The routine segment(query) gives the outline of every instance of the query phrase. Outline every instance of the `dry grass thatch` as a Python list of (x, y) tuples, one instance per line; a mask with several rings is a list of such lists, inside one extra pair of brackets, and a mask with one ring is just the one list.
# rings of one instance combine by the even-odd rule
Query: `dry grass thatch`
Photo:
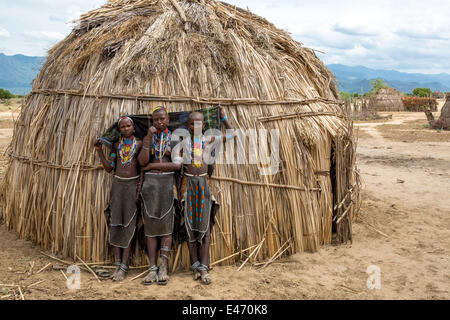
[(402, 100), (403, 94), (395, 89), (393, 88), (383, 88), (378, 90), (374, 96), (372, 96), (369, 102), (369, 109), (377, 111), (406, 111)]
[(439, 99), (445, 98), (446, 95), (442, 92), (438, 90), (438, 91), (433, 92), (432, 94), (432, 98)]
[(368, 104), (368, 100), (364, 97), (360, 98), (353, 98), (355, 99), (345, 101), (344, 107), (344, 111), (347, 116), (352, 120), (357, 121), (368, 121), (377, 120), (385, 118), (378, 114), (376, 110), (369, 108)]
[(450, 93), (447, 93), (446, 97), (446, 101), (441, 111), (440, 117), (436, 120), (431, 112), (432, 112), (431, 108), (425, 108), (424, 112), (425, 112), (426, 115), (431, 128), (433, 129), (444, 130), (450, 130)]
[(425, 107), (433, 112), (437, 112), (437, 101), (435, 98), (419, 97), (409, 97), (405, 96), (404, 98), (403, 96), (403, 102), (405, 107), (405, 111), (416, 112), (423, 112)]
[[(340, 242), (351, 240), (351, 220), (357, 208), (359, 186), (354, 168), (355, 145), (351, 130), (338, 102), (338, 95), (333, 76), (314, 53), (262, 18), (242, 9), (217, 1), (181, 1), (117, 0), (82, 16), (77, 26), (69, 36), (49, 51), (47, 60), (33, 84), (33, 90), (26, 99), (9, 148), (11, 159), (1, 190), (2, 216), (8, 227), (16, 230), (20, 237), (31, 239), (39, 245), (66, 256), (79, 257), (85, 261), (99, 261), (108, 258), (107, 227), (103, 214), (109, 196), (110, 176), (100, 168), (91, 142), (122, 114), (148, 114), (153, 107), (162, 103), (171, 111), (194, 110), (213, 104), (222, 104), (237, 127), (279, 129), (281, 133), (280, 172), (272, 176), (260, 176), (260, 165), (217, 165), (212, 188), (221, 205), (212, 237), (211, 262), (233, 263), (251, 254), (250, 262), (267, 260), (278, 254), (282, 245), (286, 244), (284, 255), (305, 251), (316, 251), (320, 246), (332, 242), (332, 227), (337, 231)], [(179, 267), (188, 265), (188, 249), (184, 244), (175, 250), (174, 257)], [(145, 263), (146, 259), (136, 248), (133, 264)]]
[(442, 118), (442, 120), (446, 120), (450, 119), (450, 93), (447, 93), (446, 96), (446, 100), (444, 105), (441, 110), (441, 114), (440, 118)]

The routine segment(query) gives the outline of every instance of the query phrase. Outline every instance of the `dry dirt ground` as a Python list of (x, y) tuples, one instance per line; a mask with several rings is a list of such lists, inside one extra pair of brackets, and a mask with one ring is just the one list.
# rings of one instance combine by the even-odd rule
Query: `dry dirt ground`
[[(353, 244), (323, 247), (319, 252), (298, 254), (278, 261), (263, 269), (246, 266), (237, 273), (238, 266), (228, 267), (216, 267), (211, 271), (213, 282), (209, 287), (193, 281), (189, 272), (172, 274), (169, 284), (164, 287), (153, 285), (148, 287), (141, 285), (139, 279), (130, 281), (143, 270), (132, 270), (124, 283), (113, 283), (110, 279), (99, 284), (91, 274), (83, 271), (81, 275), (81, 290), (67, 290), (64, 272), (50, 268), (40, 273), (36, 272), (49, 263), (54, 261), (41, 254), (41, 250), (28, 241), (18, 239), (14, 233), (0, 225), (0, 299), (48, 299), (259, 299), (450, 299), (450, 196), (450, 132), (431, 131), (426, 128), (426, 122), (424, 113), (392, 113), (392, 119), (382, 122), (356, 123), (355, 128), (359, 137), (358, 150), (358, 164), (363, 180), (363, 202), (360, 217), (353, 225), (354, 239)], [(367, 283), (369, 276), (367, 271), (370, 266), (380, 271), (381, 289), (369, 289)], [(0, 149), (4, 151), (12, 135), (12, 121), (9, 126), (0, 127)], [(0, 119), (7, 120), (11, 118), (11, 110), (5, 110), (9, 115), (3, 114), (0, 106)], [(5, 285), (20, 285), (21, 294), (18, 287), (10, 287)]]

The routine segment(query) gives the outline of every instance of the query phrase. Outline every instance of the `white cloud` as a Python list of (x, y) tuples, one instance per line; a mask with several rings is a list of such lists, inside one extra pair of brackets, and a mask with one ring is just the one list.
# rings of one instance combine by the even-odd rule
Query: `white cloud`
[(85, 13), (106, 3), (106, 0), (20, 0), (12, 1), (0, 0), (0, 28), (8, 26), (8, 32), (15, 36), (0, 40), (0, 52), (10, 55), (17, 54), (23, 54), (31, 56), (45, 56), (48, 50), (70, 33), (72, 29), (71, 21), (79, 18), (80, 14)]
[[(343, 0), (339, 1), (325, 0), (224, 0), (229, 3), (244, 8), (248, 8), (253, 12), (265, 18), (279, 28), (290, 32), (293, 38), (308, 47), (322, 51), (327, 54), (317, 54), (326, 63), (339, 63), (349, 65), (364, 65), (368, 67), (397, 69), (401, 71), (437, 73), (442, 72), (450, 73), (450, 60), (446, 56), (450, 50), (450, 25), (447, 20), (450, 10), (450, 1), (438, 0), (428, 0), (425, 6), (423, 0), (358, 0)], [(30, 55), (45, 55), (47, 50), (58, 41), (68, 35), (73, 27), (71, 21), (78, 19), (80, 15), (103, 5), (107, 0), (20, 0), (12, 1), (0, 0), (0, 37), (0, 52), (8, 54), (20, 53)], [(5, 34), (14, 36), (6, 38)], [(32, 33), (25, 34), (25, 30)], [(1, 29), (7, 26), (8, 30)]]
[(1, 30), (0, 28), (0, 37), (9, 37), (11, 36), (7, 29), (2, 28)]
[(424, 27), (419, 28), (412, 26), (412, 28), (401, 28), (396, 31), (396, 35), (397, 34), (402, 37), (408, 37), (412, 39), (421, 40), (421, 39), (436, 40), (450, 40), (450, 32), (441, 32), (444, 30), (432, 30), (428, 28), (422, 28)]
[(38, 39), (49, 40), (62, 40), (65, 36), (62, 34), (58, 32), (50, 31), (25, 31), (24, 34), (31, 37)]
[(332, 29), (337, 32), (348, 35), (353, 36), (367, 36), (369, 37), (378, 35), (378, 31), (373, 28), (370, 28), (370, 26), (351, 24), (347, 23), (341, 24), (343, 23), (338, 23), (334, 25)]
[(450, 73), (450, 59), (441, 56), (450, 53), (450, 26), (448, 22), (448, 12), (450, 12), (450, 1), (429, 0), (425, 6), (423, 1), (415, 0), (398, 0), (394, 1), (386, 0), (361, 0), (357, 1), (349, 0), (334, 1), (330, 0), (317, 0), (313, 2), (308, 0), (227, 0), (231, 4), (246, 8), (274, 23), (279, 28), (286, 30), (291, 33), (294, 39), (300, 42), (305, 46), (322, 51), (327, 54), (317, 54), (326, 63), (339, 63), (349, 65), (363, 65), (368, 67), (397, 69), (401, 71), (433, 73), (445, 72)]
[(66, 21), (67, 23), (71, 23), (76, 20), (84, 13), (81, 7), (80, 6), (72, 5), (71, 5), (66, 8), (66, 13), (67, 17)]

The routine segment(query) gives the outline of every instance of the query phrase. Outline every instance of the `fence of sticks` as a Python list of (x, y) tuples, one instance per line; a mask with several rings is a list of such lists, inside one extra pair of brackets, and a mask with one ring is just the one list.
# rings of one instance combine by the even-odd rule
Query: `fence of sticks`
[[(355, 143), (350, 122), (343, 113), (333, 76), (314, 53), (262, 18), (242, 9), (217, 1), (137, 1), (109, 1), (101, 8), (83, 15), (70, 35), (50, 50), (46, 61), (34, 82), (32, 91), (26, 98), (8, 150), (10, 161), (1, 186), (1, 217), (8, 227), (15, 230), (21, 238), (27, 238), (58, 255), (88, 262), (108, 261), (111, 253), (107, 244), (108, 227), (103, 212), (108, 203), (111, 178), (101, 167), (92, 143), (122, 114), (148, 114), (156, 105), (164, 105), (170, 112), (197, 110), (210, 106), (222, 105), (237, 128), (276, 130), (280, 133), (278, 172), (272, 175), (261, 175), (260, 169), (268, 165), (261, 162), (254, 164), (217, 164), (212, 179), (212, 190), (221, 206), (212, 233), (211, 264), (232, 264), (239, 261), (262, 262), (304, 251), (316, 251), (322, 245), (331, 243), (334, 233), (338, 242), (351, 241), (351, 221), (358, 209), (359, 185), (355, 164)], [(173, 270), (189, 266), (187, 245), (176, 244), (171, 261)], [(133, 265), (144, 265), (148, 262), (143, 250), (135, 246)], [(246, 154), (259, 151), (251, 149)]]

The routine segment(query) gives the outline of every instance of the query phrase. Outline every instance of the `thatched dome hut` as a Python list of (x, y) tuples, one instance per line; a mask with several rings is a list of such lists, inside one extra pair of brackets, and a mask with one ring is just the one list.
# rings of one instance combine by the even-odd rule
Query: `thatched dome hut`
[(450, 93), (447, 93), (446, 96), (446, 100), (444, 105), (441, 110), (441, 113), (440, 118), (442, 118), (442, 120), (446, 120), (449, 121), (450, 119)]
[(437, 111), (427, 106), (424, 111), (426, 115), (431, 128), (433, 129), (444, 130), (450, 130), (450, 93), (446, 93), (446, 100), (444, 105), (441, 110), (441, 113), (438, 119), (439, 120), (435, 120), (434, 116), (432, 113), (433, 111)]
[(447, 93), (446, 96), (446, 101), (442, 109), (441, 108), (441, 113), (439, 119), (438, 119), (442, 126), (448, 130), (450, 130), (450, 93)]
[(432, 98), (438, 99), (442, 99), (445, 98), (445, 94), (438, 90), (432, 93)]
[[(251, 260), (262, 261), (281, 253), (285, 255), (305, 251), (316, 251), (320, 246), (331, 242), (333, 231), (341, 242), (351, 240), (351, 218), (354, 214), (358, 188), (354, 172), (355, 148), (347, 120), (342, 114), (333, 76), (314, 53), (262, 18), (242, 9), (218, 1), (116, 0), (82, 16), (78, 24), (68, 36), (49, 51), (46, 62), (34, 82), (32, 91), (26, 99), (9, 148), (10, 164), (2, 183), (1, 201), (3, 221), (23, 238), (29, 238), (39, 245), (67, 257), (79, 257), (86, 261), (100, 261), (108, 257), (107, 227), (103, 212), (108, 202), (111, 177), (102, 169), (92, 146), (95, 137), (99, 137), (121, 114), (148, 114), (156, 105), (163, 104), (171, 111), (195, 110), (221, 103), (237, 127), (244, 129), (278, 129), (280, 133), (279, 172), (273, 175), (260, 175), (261, 164), (235, 165), (217, 165), (212, 182), (212, 188), (221, 206), (212, 235), (211, 260), (232, 263), (251, 253)], [(187, 266), (187, 250), (185, 245), (175, 249), (178, 266)], [(135, 263), (145, 262), (136, 248)]]
[(403, 94), (395, 89), (393, 88), (382, 88), (377, 91), (371, 98), (369, 102), (369, 108), (376, 111), (406, 111), (402, 100)]
[(402, 100), (405, 108), (405, 111), (414, 112), (422, 112), (426, 107), (426, 109), (430, 109), (432, 112), (436, 112), (438, 110), (438, 106), (437, 99), (433, 98), (425, 97), (419, 97), (415, 96), (411, 97), (407, 96), (404, 96)]

